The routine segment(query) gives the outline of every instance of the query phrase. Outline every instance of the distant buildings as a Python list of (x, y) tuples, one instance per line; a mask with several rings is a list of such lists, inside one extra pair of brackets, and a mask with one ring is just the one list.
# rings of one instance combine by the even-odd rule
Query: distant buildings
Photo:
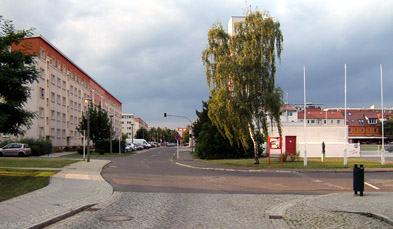
[(149, 127), (147, 123), (145, 122), (140, 118), (135, 116), (135, 114), (131, 112), (127, 112), (129, 113), (122, 113), (121, 129), (122, 133), (123, 133), (127, 134), (128, 138), (133, 138), (138, 130), (143, 127), (143, 129), (144, 127), (147, 131)]
[[(282, 126), (283, 148), (283, 152), (287, 151), (292, 154), (298, 152), (303, 156), (305, 144), (307, 144), (307, 152), (310, 152), (309, 156), (320, 156), (322, 142), (326, 143), (327, 156), (333, 157), (342, 156), (343, 149), (345, 144), (345, 139), (347, 139), (349, 144), (347, 146), (352, 150), (348, 150), (348, 157), (358, 155), (358, 150), (355, 143), (370, 143), (381, 144), (382, 140), (381, 128), (382, 120), (381, 109), (347, 108), (347, 119), (345, 123), (345, 109), (341, 108), (325, 108), (320, 104), (315, 105), (311, 104), (307, 104), (306, 115), (304, 112), (304, 105), (293, 105), (285, 104), (280, 110)], [(385, 121), (393, 115), (393, 109), (384, 109), (384, 115)], [(269, 136), (278, 136), (277, 128), (270, 128)], [(385, 142), (389, 141), (391, 137), (385, 137)], [(307, 124), (305, 129), (304, 120), (306, 120)]]
[[(33, 121), (31, 128), (27, 130), (24, 137), (51, 140), (53, 147), (77, 146), (82, 145), (82, 135), (75, 130), (81, 120), (82, 115), (87, 109), (88, 104), (84, 102), (86, 98), (91, 98), (94, 106), (101, 106), (109, 115), (113, 115), (113, 124), (115, 133), (120, 133), (121, 129), (121, 117), (122, 103), (107, 91), (70, 59), (42, 36), (35, 36), (24, 40), (21, 45), (30, 45), (33, 52), (38, 55), (35, 59), (37, 69), (40, 73), (38, 81), (30, 85), (31, 91), (31, 98), (29, 98), (25, 107), (28, 111), (36, 112), (37, 116)], [(9, 139), (9, 136), (1, 135), (0, 140)], [(21, 46), (13, 46), (12, 50), (18, 49)]]

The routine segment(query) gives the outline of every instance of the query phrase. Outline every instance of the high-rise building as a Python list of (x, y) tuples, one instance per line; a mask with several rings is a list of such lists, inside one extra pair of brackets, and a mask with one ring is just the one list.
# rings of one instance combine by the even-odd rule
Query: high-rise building
[[(22, 44), (30, 46), (32, 52), (37, 54), (35, 60), (37, 69), (39, 72), (38, 82), (31, 83), (31, 96), (24, 107), (29, 111), (36, 112), (37, 116), (34, 120), (30, 128), (26, 130), (25, 137), (38, 138), (50, 140), (55, 147), (74, 146), (78, 146), (82, 144), (82, 136), (76, 129), (82, 118), (82, 114), (87, 111), (88, 105), (84, 99), (91, 98), (92, 104), (96, 106), (101, 106), (109, 115), (113, 115), (113, 126), (115, 133), (121, 134), (121, 121), (122, 103), (113, 96), (77, 65), (47, 40), (41, 36), (36, 36), (24, 39), (20, 46), (13, 46), (12, 50), (20, 48)], [(3, 141), (6, 136), (2, 135)]]

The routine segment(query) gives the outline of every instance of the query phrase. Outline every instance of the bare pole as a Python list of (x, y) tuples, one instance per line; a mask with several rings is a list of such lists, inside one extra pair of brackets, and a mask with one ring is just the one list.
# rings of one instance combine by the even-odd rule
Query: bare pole
[(381, 163), (383, 165), (385, 165), (385, 156), (384, 139), (384, 113), (383, 96), (383, 79), (382, 68), (382, 64), (380, 64), (380, 68), (381, 86), (381, 100), (382, 118), (382, 146)]
[(306, 139), (307, 135), (307, 122), (306, 113), (307, 115), (306, 108), (306, 80), (305, 69), (305, 65), (304, 67), (304, 77), (303, 75), (304, 83), (304, 145), (304, 165), (306, 168), (307, 164), (307, 143)]
[(345, 63), (345, 83), (344, 87), (345, 101), (344, 109), (345, 115), (344, 114), (345, 118), (344, 123), (345, 129), (344, 146), (344, 166), (347, 166), (347, 144), (348, 140), (347, 123), (346, 125), (347, 117), (347, 67)]

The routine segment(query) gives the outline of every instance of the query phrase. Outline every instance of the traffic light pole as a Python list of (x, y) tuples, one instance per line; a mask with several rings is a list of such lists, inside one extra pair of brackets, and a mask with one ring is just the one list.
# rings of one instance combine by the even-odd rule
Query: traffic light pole
[(172, 115), (165, 113), (164, 112), (164, 117), (170, 116), (173, 117), (183, 118), (187, 119), (190, 123), (190, 129), (191, 133), (190, 134), (191, 140), (191, 144), (190, 146), (193, 153), (193, 144), (194, 140), (193, 135), (193, 128), (192, 130), (193, 126), (192, 121), (187, 117), (184, 116)]

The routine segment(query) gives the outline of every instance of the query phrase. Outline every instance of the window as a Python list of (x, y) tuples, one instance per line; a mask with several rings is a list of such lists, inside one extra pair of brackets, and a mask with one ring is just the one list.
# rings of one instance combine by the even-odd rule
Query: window
[(51, 128), (51, 133), (50, 133), (52, 138), (56, 137), (55, 136), (55, 128)]
[(56, 79), (55, 75), (52, 74), (51, 77), (51, 82), (54, 86), (56, 83)]
[(66, 106), (66, 97), (62, 97), (62, 105), (65, 106)]
[(81, 90), (78, 90), (78, 97), (81, 98)]
[(54, 66), (55, 68), (56, 64), (56, 59), (53, 55), (51, 58), (51, 62), (52, 66)]
[(46, 55), (45, 54), (45, 49), (41, 48), (40, 49), (40, 57), (43, 59), (45, 59)]
[(73, 124), (74, 120), (73, 116), (70, 116), (70, 123)]
[(374, 133), (377, 133), (377, 128), (374, 128)]
[(40, 68), (40, 77), (43, 79), (45, 79), (45, 69), (44, 68)]
[(364, 133), (365, 131), (365, 129), (363, 128), (361, 128), (361, 132)]
[(340, 120), (337, 120), (337, 124), (340, 124)]
[(60, 133), (60, 129), (57, 129), (57, 138), (60, 139), (61, 137)]
[(73, 101), (71, 99), (70, 104), (70, 108), (73, 109)]
[(368, 128), (368, 133), (371, 133), (371, 128)]
[(324, 123), (325, 125), (327, 123), (325, 118)]
[(66, 132), (63, 128), (62, 133), (62, 137), (64, 140), (66, 136)]
[(57, 62), (57, 67), (60, 71), (61, 69), (61, 61), (59, 59)]
[(61, 79), (59, 78), (57, 78), (57, 87), (60, 88), (61, 88)]
[(39, 116), (40, 118), (44, 118), (45, 116), (45, 112), (44, 108), (40, 107), (39, 110)]
[(39, 127), (39, 136), (40, 138), (44, 138), (45, 136), (44, 127)]
[(351, 112), (348, 112), (348, 115), (351, 116), (352, 115)]
[(51, 95), (51, 100), (54, 104), (55, 102), (55, 97), (56, 97), (54, 92), (52, 92)]
[(59, 95), (57, 95), (57, 102), (60, 106), (61, 104), (61, 96)]
[(78, 111), (81, 111), (81, 104), (78, 104)]
[(364, 125), (364, 120), (362, 119), (358, 119), (358, 121), (360, 125)]
[(45, 98), (45, 89), (44, 88), (40, 88), (40, 96), (41, 98)]
[(77, 96), (77, 88), (75, 86), (74, 91), (75, 96)]
[(66, 90), (66, 82), (64, 81), (62, 81), (62, 89), (65, 90)]
[(70, 89), (70, 93), (73, 94), (73, 89), (75, 88), (71, 85)]
[(348, 128), (348, 132), (351, 133), (352, 131), (352, 129), (350, 128)]
[(61, 120), (61, 113), (59, 112), (57, 112), (57, 121), (60, 122)]
[(288, 112), (288, 116), (293, 116), (293, 112)]
[(64, 124), (66, 121), (66, 117), (65, 113), (62, 113), (62, 118)]
[(373, 118), (371, 118), (368, 120), (369, 124), (377, 124), (377, 119)]
[(66, 74), (66, 66), (67, 65), (63, 64), (62, 72), (65, 74)]
[(53, 110), (51, 110), (51, 119), (54, 120), (55, 120), (55, 111)]

